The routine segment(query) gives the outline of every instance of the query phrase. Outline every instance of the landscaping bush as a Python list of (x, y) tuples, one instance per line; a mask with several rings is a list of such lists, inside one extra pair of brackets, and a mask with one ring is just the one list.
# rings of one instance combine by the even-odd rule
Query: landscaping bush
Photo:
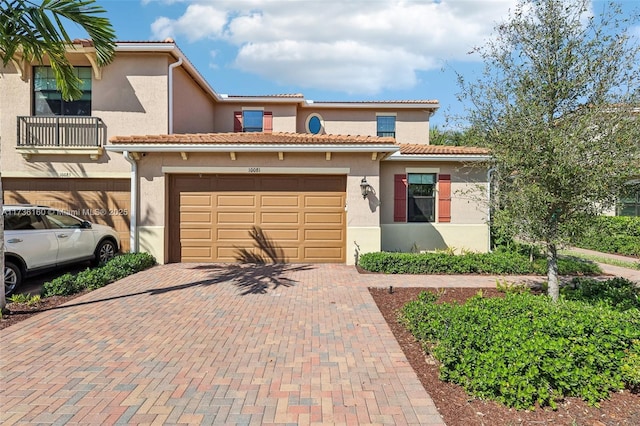
[(44, 284), (42, 297), (48, 297), (58, 295), (69, 295), (78, 293), (85, 290), (93, 290), (153, 266), (156, 262), (153, 256), (146, 253), (127, 253), (115, 257), (100, 267), (94, 268), (90, 268), (76, 274), (67, 273)]
[(605, 281), (600, 281), (592, 278), (576, 277), (560, 289), (560, 293), (568, 300), (580, 300), (594, 304), (600, 302), (622, 311), (634, 308), (640, 309), (640, 288), (633, 282), (627, 279), (620, 277), (609, 279)]
[(578, 247), (595, 250), (601, 252), (635, 256), (640, 256), (640, 217), (623, 217), (601, 216), (594, 219), (593, 223), (588, 229), (582, 237), (573, 243)]
[(443, 380), (459, 384), (469, 393), (481, 398), (491, 399), (517, 409), (530, 409), (535, 405), (556, 407), (557, 400), (569, 396), (579, 397), (595, 406), (612, 391), (638, 386), (640, 375), (638, 340), (640, 336), (640, 311), (632, 309), (622, 312), (600, 303), (594, 306), (584, 302), (562, 300), (554, 304), (547, 296), (537, 296), (527, 293), (507, 293), (504, 298), (484, 298), (477, 296), (463, 304), (436, 304), (432, 294), (422, 293), (417, 300), (407, 303), (399, 316), (409, 330), (440, 363), (440, 375)]
[[(392, 274), (465, 274), (474, 273), (497, 274), (546, 274), (547, 263), (545, 259), (536, 259), (532, 264), (527, 256), (516, 252), (500, 251), (489, 253), (468, 253), (457, 255), (443, 252), (427, 253), (409, 253), (379, 252), (362, 254), (359, 259), (359, 266), (368, 271)], [(564, 274), (577, 274), (586, 275), (597, 274), (601, 272), (599, 268), (595, 263), (587, 262), (574, 258), (560, 258), (559, 263), (559, 273)]]

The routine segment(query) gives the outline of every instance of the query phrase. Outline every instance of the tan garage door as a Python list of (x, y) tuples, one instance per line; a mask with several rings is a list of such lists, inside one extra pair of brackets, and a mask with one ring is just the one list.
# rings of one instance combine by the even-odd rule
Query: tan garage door
[(36, 179), (18, 178), (3, 179), (3, 192), (4, 202), (8, 204), (19, 203), (26, 203), (43, 205), (67, 211), (89, 221), (113, 227), (119, 234), (123, 251), (129, 251), (130, 197), (130, 181), (126, 179), (80, 179), (40, 178)]
[(216, 261), (231, 262), (239, 260), (238, 250), (246, 249), (260, 254), (259, 250), (254, 249), (255, 244), (249, 233), (252, 226), (260, 227), (268, 239), (284, 252), (286, 262), (336, 262), (341, 263), (345, 261), (345, 198), (346, 176), (275, 176), (235, 175), (201, 176), (173, 176), (172, 183), (170, 209), (171, 232), (169, 244), (171, 261), (194, 262), (209, 262)]

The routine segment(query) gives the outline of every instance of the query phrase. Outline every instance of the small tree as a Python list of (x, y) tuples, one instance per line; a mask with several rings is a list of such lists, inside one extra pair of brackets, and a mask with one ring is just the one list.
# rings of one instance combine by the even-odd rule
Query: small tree
[(481, 78), (469, 83), (459, 76), (463, 99), (471, 100), (470, 123), (491, 150), (496, 161), (500, 206), (495, 206), (493, 221), (506, 225), (524, 239), (540, 243), (547, 249), (549, 293), (555, 300), (559, 297), (557, 247), (583, 232), (586, 221), (615, 204), (626, 182), (640, 171), (639, 141), (640, 47), (637, 40), (630, 37), (627, 28), (639, 20), (636, 12), (631, 19), (623, 19), (618, 6), (611, 4), (596, 17), (589, 12), (589, 0), (521, 0), (507, 21), (495, 27), (495, 37), (476, 50), (484, 59), (485, 68)]
[[(115, 51), (115, 32), (109, 20), (101, 15), (106, 12), (103, 8), (95, 4), (95, 0), (43, 0), (40, 5), (28, 0), (0, 0), (0, 58), (4, 67), (13, 59), (22, 59), (28, 62), (34, 61), (40, 64), (47, 55), (55, 76), (58, 88), (65, 100), (72, 100), (81, 97), (80, 81), (73, 73), (73, 68), (67, 57), (67, 48), (72, 42), (64, 27), (64, 20), (77, 24), (84, 29), (93, 42), (96, 52), (98, 65), (102, 66), (110, 62)], [(4, 216), (0, 214), (0, 265), (4, 271)], [(6, 304), (4, 288), (4, 272), (1, 274), (0, 299), (0, 310), (4, 311)], [(2, 210), (2, 202), (0, 198), (0, 213)]]

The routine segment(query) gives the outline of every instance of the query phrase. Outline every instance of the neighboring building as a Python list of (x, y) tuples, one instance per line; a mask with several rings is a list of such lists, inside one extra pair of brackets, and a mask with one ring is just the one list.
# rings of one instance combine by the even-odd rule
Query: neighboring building
[(480, 148), (429, 146), (429, 119), (439, 106), (438, 101), (314, 102), (300, 95), (230, 96), (217, 94), (171, 40), (160, 42), (117, 42), (115, 61), (101, 69), (95, 66), (95, 52), (90, 42), (77, 40), (69, 54), (83, 83), (83, 99), (68, 103), (61, 100), (48, 66), (14, 60), (0, 73), (0, 109), (1, 165), (5, 203), (28, 202), (49, 205), (74, 212), (90, 220), (113, 225), (120, 233), (124, 247), (150, 252), (161, 262), (191, 261), (195, 262), (234, 261), (237, 249), (253, 247), (247, 230), (260, 225), (290, 261), (354, 263), (357, 253), (385, 250), (398, 251), (443, 249), (449, 247), (486, 252), (489, 240), (486, 207), (477, 197), (487, 193), (486, 151)]

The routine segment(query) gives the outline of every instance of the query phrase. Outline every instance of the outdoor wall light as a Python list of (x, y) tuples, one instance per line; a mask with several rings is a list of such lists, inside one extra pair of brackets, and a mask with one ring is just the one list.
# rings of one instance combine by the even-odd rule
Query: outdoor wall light
[(369, 193), (373, 193), (374, 192), (373, 188), (367, 181), (365, 175), (361, 181), (360, 186), (363, 199), (366, 199)]

